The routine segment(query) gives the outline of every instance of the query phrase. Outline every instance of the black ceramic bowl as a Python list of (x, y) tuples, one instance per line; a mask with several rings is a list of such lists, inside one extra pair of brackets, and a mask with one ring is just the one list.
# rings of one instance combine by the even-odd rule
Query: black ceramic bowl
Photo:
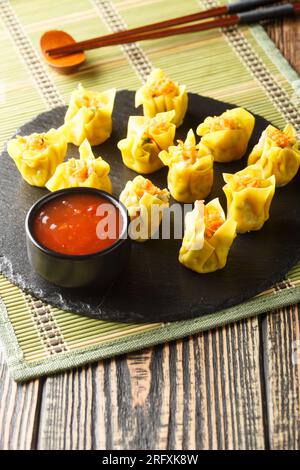
[[(73, 288), (92, 286), (100, 290), (108, 286), (121, 272), (128, 265), (131, 245), (128, 235), (129, 217), (125, 206), (121, 203), (113, 196), (105, 192), (92, 188), (70, 188), (53, 192), (45, 196), (39, 200), (32, 206), (27, 215), (25, 223), (27, 251), (30, 263), (34, 270), (41, 276), (48, 281), (54, 284), (62, 287)], [(83, 255), (72, 255), (59, 253), (45, 247), (35, 237), (33, 231), (33, 223), (37, 213), (45, 204), (54, 199), (72, 193), (94, 194), (102, 197), (119, 209), (123, 222), (122, 231), (118, 240), (111, 246), (95, 253)]]

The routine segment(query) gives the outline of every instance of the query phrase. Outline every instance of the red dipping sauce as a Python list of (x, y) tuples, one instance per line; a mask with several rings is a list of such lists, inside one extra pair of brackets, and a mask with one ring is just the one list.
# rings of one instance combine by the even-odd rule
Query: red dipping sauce
[(83, 193), (77, 194), (72, 193), (58, 197), (44, 204), (37, 213), (33, 222), (33, 233), (38, 242), (48, 249), (60, 253), (70, 255), (85, 255), (95, 253), (103, 250), (113, 245), (120, 237), (123, 226), (123, 220), (118, 208), (107, 199), (94, 194)]

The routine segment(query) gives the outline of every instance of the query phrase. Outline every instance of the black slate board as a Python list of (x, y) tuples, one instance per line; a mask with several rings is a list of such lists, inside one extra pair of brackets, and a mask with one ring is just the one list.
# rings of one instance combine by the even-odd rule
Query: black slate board
[[(61, 289), (48, 283), (33, 272), (28, 262), (25, 246), (24, 219), (29, 207), (48, 191), (30, 186), (23, 181), (12, 160), (5, 151), (0, 157), (0, 225), (1, 229), (0, 266), (1, 272), (26, 291), (52, 305), (71, 311), (101, 319), (130, 322), (176, 321), (195, 317), (238, 304), (252, 297), (281, 280), (287, 272), (300, 258), (299, 235), (300, 231), (299, 174), (287, 187), (278, 189), (271, 210), (271, 218), (259, 232), (238, 236), (231, 250), (226, 268), (213, 274), (199, 275), (179, 265), (178, 257), (181, 240), (152, 240), (142, 244), (133, 243), (130, 265), (121, 278), (106, 293)], [(126, 136), (128, 116), (142, 113), (134, 108), (134, 92), (121, 91), (117, 94), (113, 117), (113, 134), (109, 140), (94, 150), (96, 155), (101, 155), (110, 163), (114, 194), (118, 196), (127, 181), (137, 174), (124, 166), (116, 143)], [(194, 129), (208, 115), (217, 115), (234, 106), (190, 93), (188, 112), (183, 126), (177, 131), (176, 138), (184, 138), (190, 128)], [(66, 107), (60, 107), (41, 114), (17, 131), (24, 135), (62, 125)], [(238, 162), (229, 164), (215, 164), (215, 179), (212, 193), (208, 199), (219, 197), (225, 209), (225, 199), (222, 190), (223, 183), (222, 172), (235, 173), (247, 164), (247, 156)], [(265, 119), (256, 115), (256, 125), (249, 149), (255, 144), (268, 123)], [(165, 187), (167, 170), (163, 169), (150, 176), (151, 180), (160, 187)], [(78, 149), (70, 144), (68, 151), (68, 156), (78, 156)]]

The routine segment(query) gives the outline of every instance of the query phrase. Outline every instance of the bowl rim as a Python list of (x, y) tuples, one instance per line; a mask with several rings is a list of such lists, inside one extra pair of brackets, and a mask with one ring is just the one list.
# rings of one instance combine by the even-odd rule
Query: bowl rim
[[(27, 212), (25, 220), (25, 230), (27, 239), (29, 239), (34, 246), (47, 255), (60, 259), (78, 261), (87, 260), (103, 256), (116, 249), (125, 242), (129, 240), (128, 231), (130, 220), (128, 212), (125, 206), (114, 196), (106, 192), (96, 188), (84, 187), (74, 187), (72, 188), (66, 188), (51, 192), (42, 197), (35, 202)], [(116, 207), (118, 208), (122, 216), (124, 224), (123, 225), (122, 232), (117, 240), (110, 246), (102, 250), (91, 253), (78, 255), (60, 253), (48, 248), (37, 240), (37, 239), (33, 233), (32, 224), (37, 211), (40, 208), (48, 202), (65, 194), (70, 194), (73, 193), (94, 194), (106, 199)]]

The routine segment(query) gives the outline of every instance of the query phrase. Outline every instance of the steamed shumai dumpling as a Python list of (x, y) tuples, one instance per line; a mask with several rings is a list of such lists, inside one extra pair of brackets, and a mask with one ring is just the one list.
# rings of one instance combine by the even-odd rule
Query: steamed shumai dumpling
[(145, 116), (149, 117), (153, 117), (158, 113), (174, 110), (175, 112), (172, 122), (178, 127), (182, 124), (188, 105), (188, 96), (186, 91), (186, 87), (170, 80), (161, 69), (154, 69), (150, 74), (145, 84), (136, 92), (135, 99), (135, 106), (143, 105), (143, 111)]
[(190, 203), (196, 200), (205, 199), (211, 191), (213, 180), (213, 158), (211, 152), (205, 145), (201, 144), (196, 145), (196, 140), (192, 128), (188, 133), (185, 142), (178, 140), (178, 145), (169, 147), (168, 151), (165, 150), (159, 153), (159, 157), (165, 165), (169, 166), (168, 179), (168, 188), (173, 198), (180, 202)]
[(89, 143), (93, 146), (101, 144), (110, 137), (112, 130), (112, 114), (116, 90), (112, 89), (102, 92), (98, 92), (85, 89), (80, 83), (77, 89), (72, 93), (68, 109), (65, 116), (65, 126), (68, 137), (68, 141), (78, 146), (82, 144), (85, 139), (88, 139)]
[(154, 118), (150, 118), (142, 116), (132, 116), (129, 118), (128, 125), (127, 137), (118, 142), (118, 147), (121, 152), (124, 164), (129, 168), (139, 173), (146, 174), (154, 172), (163, 167), (163, 163), (158, 156), (161, 150), (168, 149), (169, 146), (173, 144), (176, 128), (176, 126), (171, 122), (174, 115), (174, 111), (157, 114)]
[(197, 129), (197, 134), (202, 137), (201, 142), (209, 148), (214, 156), (214, 160), (218, 162), (230, 162), (242, 158), (246, 151), (254, 128), (255, 122), (254, 116), (243, 108), (235, 108), (224, 112), (221, 116), (215, 117), (207, 117), (202, 124), (199, 125)]
[(65, 162), (60, 164), (56, 169), (55, 173), (45, 186), (51, 191), (67, 188), (76, 187), (89, 187), (99, 189), (112, 194), (112, 184), (109, 176), (110, 168), (109, 164), (104, 160), (101, 157), (95, 158), (91, 149), (89, 142), (86, 139), (79, 148), (80, 158), (78, 159), (72, 158)]
[(276, 186), (283, 186), (289, 183), (295, 176), (299, 170), (300, 162), (300, 156), (299, 145), (296, 136), (295, 128), (289, 123), (282, 132), (280, 130), (270, 125), (266, 129), (262, 134), (258, 144), (254, 147), (249, 157), (248, 162), (249, 165), (258, 164), (263, 168), (265, 177), (268, 177), (275, 174)]
[(34, 133), (28, 136), (18, 136), (7, 143), (7, 151), (12, 158), (25, 181), (31, 185), (40, 187), (44, 187), (47, 182), (54, 173), (58, 165), (64, 160), (67, 150), (67, 144), (61, 127), (59, 130), (51, 129), (46, 133)]
[(201, 201), (196, 201), (193, 210), (186, 215), (185, 224), (185, 233), (179, 255), (179, 261), (188, 268), (199, 273), (209, 273), (223, 268), (226, 264), (229, 251), (236, 236), (236, 223), (231, 216), (227, 220), (226, 217), (217, 197), (206, 205)]
[(136, 241), (142, 242), (150, 238), (158, 229), (161, 222), (164, 210), (169, 207), (169, 191), (166, 189), (161, 189), (155, 186), (149, 179), (145, 179), (143, 176), (139, 175), (132, 180), (127, 182), (125, 187), (121, 193), (119, 199), (126, 207), (131, 220), (129, 231), (130, 237)]
[(273, 175), (268, 178), (265, 177), (262, 167), (258, 165), (252, 165), (245, 168), (241, 171), (234, 174), (223, 174), (223, 178), (227, 184), (223, 187), (227, 200), (227, 210), (228, 216), (233, 218), (237, 223), (237, 233), (243, 233), (253, 231), (260, 230), (264, 224), (269, 218), (269, 211), (271, 203), (275, 193), (275, 177)]

